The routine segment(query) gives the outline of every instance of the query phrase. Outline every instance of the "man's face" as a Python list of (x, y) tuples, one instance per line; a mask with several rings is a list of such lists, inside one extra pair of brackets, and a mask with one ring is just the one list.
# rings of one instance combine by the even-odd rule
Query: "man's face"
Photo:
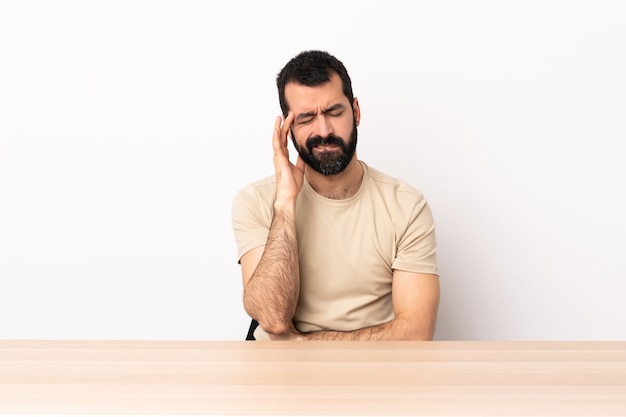
[(354, 108), (343, 93), (341, 78), (334, 73), (328, 83), (314, 87), (309, 87), (293, 83), (287, 85), (285, 91), (286, 100), (295, 116), (291, 130), (292, 140), (303, 161), (316, 171), (326, 176), (338, 174), (344, 170), (353, 158), (356, 150), (357, 138), (357, 128), (360, 114), (357, 100), (353, 102)]

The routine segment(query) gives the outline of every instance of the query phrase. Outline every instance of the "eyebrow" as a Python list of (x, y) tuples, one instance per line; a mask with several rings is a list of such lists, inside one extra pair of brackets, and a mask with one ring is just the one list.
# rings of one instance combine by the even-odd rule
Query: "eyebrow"
[[(346, 106), (340, 103), (337, 103), (323, 110), (322, 113), (323, 114), (329, 113), (338, 110), (345, 110)], [(301, 113), (297, 115), (295, 120), (298, 121), (309, 118), (318, 114), (314, 111), (310, 111), (312, 112), (307, 112)]]

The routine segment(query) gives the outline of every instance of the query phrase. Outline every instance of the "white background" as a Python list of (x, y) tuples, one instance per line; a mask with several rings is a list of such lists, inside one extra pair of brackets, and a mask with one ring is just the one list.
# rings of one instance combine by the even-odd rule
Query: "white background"
[(437, 225), (442, 294), (436, 339), (626, 339), (625, 193), (626, 87), (626, 3), (618, 1), (273, 1), (3, 1), (0, 10), (0, 338), (243, 340), (249, 323), (241, 304), (241, 280), (230, 222), (230, 204), (235, 192), (246, 183), (272, 173), (270, 133), (279, 110), (274, 77), (287, 60), (302, 50), (316, 48), (331, 51), (347, 65), (362, 111), (358, 155), (364, 161), (421, 189), (431, 204)]

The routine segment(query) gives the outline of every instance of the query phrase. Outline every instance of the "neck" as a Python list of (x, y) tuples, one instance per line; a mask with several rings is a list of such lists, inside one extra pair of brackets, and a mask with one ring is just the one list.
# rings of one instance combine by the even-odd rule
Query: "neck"
[(349, 198), (355, 195), (358, 191), (361, 185), (363, 177), (363, 168), (355, 154), (345, 170), (338, 174), (330, 176), (326, 176), (315, 171), (307, 166), (305, 172), (307, 179), (314, 191), (326, 198), (340, 200)]

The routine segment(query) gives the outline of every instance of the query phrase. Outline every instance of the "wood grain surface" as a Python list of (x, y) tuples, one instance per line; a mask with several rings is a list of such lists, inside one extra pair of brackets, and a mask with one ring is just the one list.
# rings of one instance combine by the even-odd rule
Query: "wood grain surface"
[(0, 340), (0, 414), (201, 415), (485, 415), (570, 415), (609, 416), (626, 415), (626, 341), (560, 341), (550, 342), (482, 341), (384, 342), (257, 342), (235, 341), (118, 341)]

